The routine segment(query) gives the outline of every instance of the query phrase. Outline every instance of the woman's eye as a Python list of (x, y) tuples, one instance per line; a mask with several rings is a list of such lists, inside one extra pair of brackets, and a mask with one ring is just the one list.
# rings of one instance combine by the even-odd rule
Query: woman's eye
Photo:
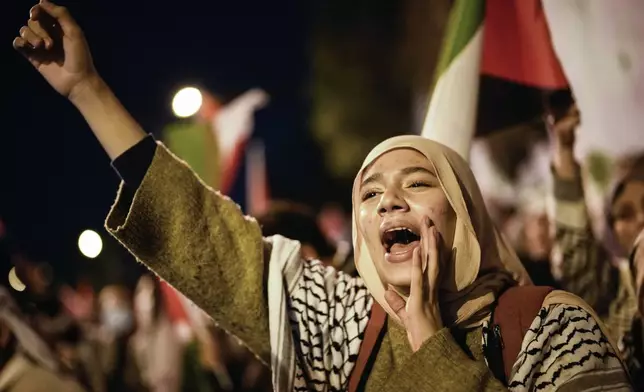
[(363, 194), (362, 201), (365, 201), (372, 198), (376, 196), (378, 194), (374, 191), (370, 191)]
[(431, 185), (425, 182), (420, 181), (416, 181), (409, 185), (411, 186), (408, 187), (413, 188), (424, 187), (428, 187)]

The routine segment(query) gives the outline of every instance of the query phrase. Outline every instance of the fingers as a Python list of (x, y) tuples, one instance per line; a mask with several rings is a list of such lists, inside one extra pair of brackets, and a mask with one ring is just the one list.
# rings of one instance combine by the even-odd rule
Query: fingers
[(423, 278), (424, 278), (421, 265), (421, 251), (418, 247), (413, 251), (411, 273), (410, 290), (410, 294), (409, 298), (408, 303), (410, 307), (415, 307), (420, 308), (422, 305), (424, 297), (424, 289)]
[(576, 127), (580, 124), (581, 120), (580, 116), (581, 114), (579, 109), (577, 105), (573, 103), (568, 109), (563, 117), (556, 119), (552, 113), (548, 113), (545, 118), (546, 125), (551, 129), (554, 129), (556, 133), (566, 132), (566, 131)]
[(423, 269), (422, 267), (423, 272), (430, 272), (429, 269), (434, 269), (438, 268), (439, 259), (438, 232), (430, 218), (426, 217), (423, 221), (423, 224), (421, 230), (422, 255)]
[(435, 294), (437, 293), (439, 284), (438, 280), (439, 278), (440, 266), (439, 233), (435, 226), (430, 228), (429, 245), (429, 250), (428, 267), (426, 272), (428, 283), (428, 292), (429, 300), (432, 301), (436, 298)]
[(421, 253), (422, 261), (422, 271), (425, 272), (427, 268), (427, 264), (429, 259), (428, 257), (430, 250), (430, 242), (429, 242), (431, 234), (430, 233), (430, 227), (432, 226), (432, 222), (429, 217), (425, 217), (422, 222), (421, 227), (421, 241), (422, 255)]
[(24, 25), (20, 30), (20, 37), (28, 44), (33, 48), (36, 49), (44, 47), (44, 40), (29, 27)]
[(72, 36), (78, 33), (79, 29), (77, 24), (68, 11), (65, 7), (59, 6), (46, 0), (41, 0), (39, 5), (45, 13), (54, 18), (60, 26), (64, 34), (68, 36)]
[(429, 217), (426, 217), (423, 223), (422, 234), (421, 238), (423, 251), (423, 263), (425, 263), (425, 268), (422, 269), (425, 274), (422, 279), (426, 280), (424, 295), (429, 300), (435, 300), (438, 287), (438, 278), (440, 267), (439, 233), (435, 225), (434, 226)]
[(31, 55), (34, 50), (31, 46), (27, 41), (20, 37), (16, 37), (13, 42), (13, 47), (25, 57), (33, 66), (37, 68), (41, 63), (35, 57)]
[(27, 25), (31, 31), (41, 38), (44, 42), (46, 48), (48, 49), (53, 46), (53, 40), (49, 33), (38, 18), (40, 7), (36, 6), (32, 8), (30, 14), (30, 18)]
[(15, 49), (22, 52), (23, 51), (26, 49), (27, 43), (24, 39), (20, 37), (16, 37), (13, 42), (13, 45), (14, 49)]
[(385, 299), (388, 304), (403, 323), (406, 327), (407, 314), (405, 300), (399, 295), (390, 287), (385, 293)]
[(67, 33), (71, 32), (80, 31), (76, 24), (63, 7), (60, 7), (46, 1), (41, 1), (41, 3), (31, 8), (27, 24), (20, 29), (19, 36), (14, 40), (13, 44), (14, 48), (26, 57), (33, 65), (37, 67), (44, 62), (51, 61), (51, 56), (56, 53), (56, 46), (66, 33), (63, 29), (63, 21), (66, 25)]
[(572, 132), (580, 123), (580, 116), (570, 115), (572, 116), (567, 116), (560, 120), (555, 124), (555, 129), (559, 132)]

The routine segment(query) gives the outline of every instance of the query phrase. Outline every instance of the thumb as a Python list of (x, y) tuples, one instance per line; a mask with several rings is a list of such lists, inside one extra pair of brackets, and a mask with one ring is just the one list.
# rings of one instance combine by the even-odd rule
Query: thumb
[(406, 307), (406, 303), (404, 299), (397, 293), (392, 289), (388, 288), (385, 293), (385, 299), (387, 303), (392, 309), (399, 318), (403, 324), (406, 324), (407, 314)]
[(64, 34), (67, 35), (73, 34), (77, 26), (75, 21), (65, 7), (59, 6), (47, 0), (40, 0), (40, 5), (43, 10), (57, 21)]

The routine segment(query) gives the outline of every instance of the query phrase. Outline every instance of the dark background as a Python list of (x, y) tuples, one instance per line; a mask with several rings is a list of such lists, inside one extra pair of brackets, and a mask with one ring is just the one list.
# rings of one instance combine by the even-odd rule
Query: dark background
[[(86, 33), (98, 70), (124, 104), (148, 131), (158, 135), (163, 126), (174, 120), (170, 106), (172, 96), (180, 86), (195, 84), (206, 87), (226, 101), (252, 87), (264, 88), (271, 97), (270, 106), (258, 113), (255, 136), (263, 139), (266, 145), (271, 194), (276, 197), (286, 197), (315, 204), (321, 201), (329, 184), (323, 173), (320, 151), (307, 133), (309, 57), (307, 44), (310, 34), (310, 12), (304, 1), (209, 1), (185, 0), (178, 2), (126, 1), (68, 1), (58, 2), (70, 10)], [(88, 228), (96, 230), (107, 240), (102, 224), (115, 195), (118, 180), (106, 155), (79, 114), (66, 100), (56, 94), (27, 62), (12, 49), (12, 41), (28, 17), (32, 1), (19, 0), (5, 3), (0, 21), (0, 53), (2, 61), (2, 137), (0, 141), (0, 216), (6, 223), (13, 246), (37, 260), (46, 260), (54, 264), (55, 270), (71, 272), (84, 263), (76, 244), (79, 233)], [(239, 180), (232, 196), (241, 201), (243, 197), (243, 181)], [(109, 239), (107, 245), (113, 255), (124, 253)]]

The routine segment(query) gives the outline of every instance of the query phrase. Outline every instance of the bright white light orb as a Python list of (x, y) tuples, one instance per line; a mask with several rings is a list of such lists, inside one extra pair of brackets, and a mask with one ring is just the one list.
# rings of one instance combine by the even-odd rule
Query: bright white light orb
[(8, 280), (11, 287), (15, 290), (19, 292), (21, 292), (25, 290), (26, 286), (18, 277), (14, 266), (10, 271), (8, 276)]
[(103, 246), (102, 240), (99, 234), (91, 230), (85, 230), (79, 237), (78, 242), (78, 246), (81, 253), (85, 256), (92, 259), (97, 257), (101, 253)]
[(198, 112), (202, 105), (203, 99), (201, 92), (197, 88), (191, 87), (185, 87), (178, 91), (175, 95), (172, 102), (172, 108), (174, 113), (177, 117), (184, 118), (189, 117)]

